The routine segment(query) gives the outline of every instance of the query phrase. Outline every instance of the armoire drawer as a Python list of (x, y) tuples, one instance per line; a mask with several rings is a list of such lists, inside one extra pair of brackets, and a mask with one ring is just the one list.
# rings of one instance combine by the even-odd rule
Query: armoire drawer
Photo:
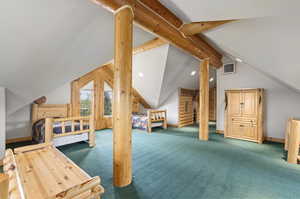
[(252, 140), (257, 138), (257, 129), (256, 125), (254, 125), (248, 122), (246, 123), (236, 122), (232, 122), (230, 129), (227, 135), (227, 136), (236, 138), (237, 137), (242, 138), (240, 139)]
[(245, 128), (250, 127), (256, 127), (257, 125), (253, 123), (247, 122), (233, 122), (232, 125), (238, 126), (242, 128), (245, 127)]
[(255, 119), (250, 118), (246, 118), (232, 117), (231, 120), (231, 122), (240, 123), (249, 123), (255, 125), (257, 124), (257, 120)]

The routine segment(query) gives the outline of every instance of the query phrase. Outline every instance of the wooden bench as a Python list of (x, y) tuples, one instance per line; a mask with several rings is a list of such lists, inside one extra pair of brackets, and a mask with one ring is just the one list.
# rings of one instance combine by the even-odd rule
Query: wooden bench
[(4, 170), (5, 176), (2, 176), (1, 189), (0, 196), (8, 196), (2, 199), (100, 199), (101, 194), (104, 193), (104, 189), (100, 184), (100, 177), (97, 176), (92, 178), (85, 172), (50, 143), (43, 143), (45, 144), (32, 145), (15, 149), (14, 152), (10, 149), (6, 150), (4, 161)]

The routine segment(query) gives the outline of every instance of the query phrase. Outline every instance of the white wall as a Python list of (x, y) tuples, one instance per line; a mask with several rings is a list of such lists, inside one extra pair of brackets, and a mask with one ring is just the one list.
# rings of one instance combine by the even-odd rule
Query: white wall
[(27, 105), (25, 106), (14, 113), (7, 116), (6, 125), (6, 139), (10, 139), (17, 138), (27, 137), (31, 136), (31, 121), (30, 117), (31, 107), (30, 105)]
[[(31, 122), (31, 105), (27, 105), (11, 114), (7, 115), (6, 124), (6, 139), (10, 139), (24, 137), (28, 137), (32, 135)], [(54, 90), (53, 91), (46, 95), (47, 99), (47, 104), (65, 104), (70, 103), (70, 94), (71, 92), (70, 83), (68, 83)]]
[(6, 111), (5, 88), (0, 87), (0, 160), (4, 157), (5, 147), (5, 131)]
[(178, 89), (166, 100), (165, 101), (162, 106), (159, 107), (158, 110), (167, 110), (167, 116), (168, 124), (178, 125), (178, 112), (179, 100), (179, 96)]
[(58, 88), (46, 95), (47, 99), (47, 104), (65, 104), (70, 103), (71, 99), (70, 100), (71, 92), (71, 85), (72, 84), (68, 83)]
[(290, 117), (300, 117), (300, 94), (294, 90), (290, 88), (276, 80), (264, 74), (252, 67), (246, 64), (242, 63), (237, 63), (237, 73), (230, 75), (223, 75), (221, 69), (217, 71), (217, 130), (224, 130), (224, 104), (225, 95), (224, 90), (228, 89), (237, 88), (265, 88), (265, 136), (269, 137), (280, 138), (284, 138), (284, 133), (287, 119)]

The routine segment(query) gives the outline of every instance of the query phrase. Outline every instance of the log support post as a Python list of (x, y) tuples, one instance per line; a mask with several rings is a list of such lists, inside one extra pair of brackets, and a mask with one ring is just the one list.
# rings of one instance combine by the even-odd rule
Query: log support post
[(132, 126), (131, 122), (132, 106), (132, 58), (133, 16), (133, 12), (131, 6), (124, 6), (115, 11), (115, 51), (114, 78), (113, 101), (113, 170), (114, 186), (123, 187), (131, 184), (132, 178), (132, 167), (131, 134)]
[(199, 97), (199, 139), (202, 140), (207, 141), (209, 137), (209, 88), (209, 59), (205, 59), (201, 62), (199, 72), (200, 70), (200, 76), (199, 74), (200, 79), (199, 84), (200, 82)]

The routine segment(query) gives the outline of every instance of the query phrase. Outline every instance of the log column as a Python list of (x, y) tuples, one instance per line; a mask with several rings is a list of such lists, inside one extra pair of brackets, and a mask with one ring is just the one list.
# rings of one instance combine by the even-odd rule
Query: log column
[(124, 6), (115, 12), (115, 51), (114, 78), (113, 101), (113, 165), (114, 185), (120, 187), (126, 186), (130, 184), (132, 180), (132, 167), (131, 134), (132, 95), (132, 58), (133, 16), (133, 12), (130, 6)]
[(200, 79), (199, 84), (200, 82), (199, 93), (199, 139), (202, 140), (207, 141), (209, 137), (209, 88), (209, 59), (205, 59), (201, 62), (200, 67), (200, 76), (199, 74)]

